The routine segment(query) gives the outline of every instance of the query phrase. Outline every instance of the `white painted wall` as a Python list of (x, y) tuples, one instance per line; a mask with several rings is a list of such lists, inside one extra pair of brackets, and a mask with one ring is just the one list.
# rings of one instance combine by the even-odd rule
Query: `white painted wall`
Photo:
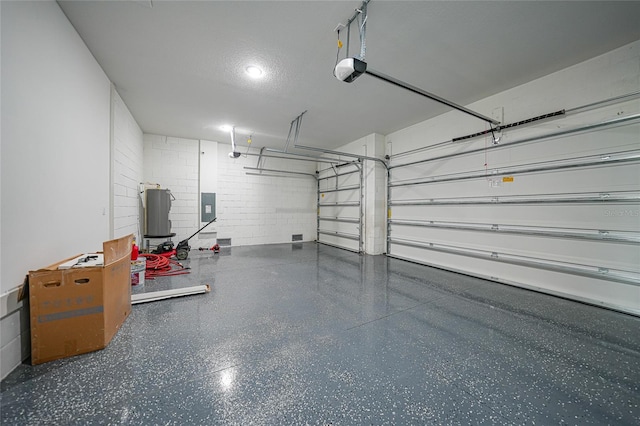
[[(169, 188), (175, 198), (172, 202), (170, 213), (170, 219), (172, 223), (172, 232), (176, 233), (175, 241), (176, 243), (187, 237), (197, 229), (198, 221), (198, 188), (199, 182), (198, 167), (199, 148), (197, 140), (186, 139), (144, 134), (144, 181), (148, 184), (158, 184), (162, 188)], [(151, 240), (152, 246), (163, 240)], [(144, 227), (144, 219), (141, 226)]]
[[(311, 176), (283, 175), (278, 177), (246, 175), (246, 172), (256, 172), (243, 167), (256, 167), (258, 158), (254, 156), (242, 156), (237, 159), (229, 158), (230, 145), (218, 143), (218, 189), (217, 204), (218, 220), (217, 229), (219, 238), (232, 238), (232, 245), (252, 245), (290, 242), (293, 234), (303, 234), (303, 241), (314, 241), (316, 236), (316, 180)], [(263, 168), (311, 173), (315, 173), (315, 163), (311, 162), (266, 158), (260, 163)], [(246, 152), (246, 148), (241, 148), (241, 152)], [(251, 150), (254, 154), (259, 151)]]
[[(244, 155), (237, 159), (229, 159), (230, 145), (208, 141), (201, 141), (144, 134), (144, 180), (171, 190), (176, 198), (173, 202), (170, 217), (176, 243), (189, 236), (202, 226), (200, 219), (200, 188), (207, 193), (215, 189), (218, 221), (209, 227), (203, 235), (195, 237), (189, 242), (192, 248), (209, 247), (215, 242), (214, 238), (231, 238), (233, 246), (290, 242), (292, 234), (302, 234), (305, 241), (315, 240), (316, 194), (316, 182), (312, 177), (288, 175), (279, 177), (246, 175), (244, 167), (256, 167), (257, 157)], [(267, 158), (261, 165), (266, 168), (314, 173), (315, 163)], [(240, 150), (246, 152), (246, 147)]]
[(110, 82), (55, 2), (2, 2), (2, 140), (2, 222), (2, 263), (1, 290), (6, 291), (21, 284), (27, 271), (83, 251), (101, 248), (102, 242), (108, 238), (109, 182), (109, 126)]
[(140, 203), (140, 184), (143, 180), (143, 133), (115, 88), (112, 88), (111, 94), (112, 98), (111, 106), (112, 128), (111, 134), (112, 142), (112, 191), (111, 198), (113, 211), (112, 215), (111, 238), (118, 238), (126, 235), (133, 234), (138, 244), (142, 243), (142, 231), (139, 220), (141, 208)]
[[(365, 187), (364, 191), (365, 213), (364, 240), (366, 253), (376, 255), (386, 252), (386, 183), (387, 181), (386, 170), (380, 162), (369, 160), (365, 160), (364, 165), (364, 175)], [(366, 143), (365, 148), (366, 155), (377, 158), (383, 159), (385, 154), (385, 139), (383, 135), (377, 134), (372, 134), (365, 138)]]
[[(219, 172), (218, 165), (218, 153), (219, 155), (218, 142), (213, 141), (199, 140), (199, 148), (200, 154), (199, 161), (199, 193), (214, 193), (218, 198), (218, 176)], [(192, 247), (196, 247), (211, 248), (217, 243), (217, 228), (218, 224), (217, 221), (208, 226), (200, 233), (191, 240)], [(203, 221), (199, 214), (198, 230), (209, 222)], [(200, 213), (202, 208), (200, 204), (199, 211)], [(201, 202), (200, 195), (197, 200)], [(216, 207), (216, 214), (219, 212)]]
[(15, 301), (15, 288), (21, 285), (27, 272), (81, 252), (100, 249), (109, 235), (110, 82), (87, 48), (55, 2), (0, 2), (1, 18), (2, 93), (1, 140), (1, 189), (0, 298), (2, 302), (0, 348), (2, 378), (21, 361), (28, 337), (28, 317)]
[[(465, 197), (505, 197), (517, 195), (552, 194), (589, 192), (640, 191), (640, 175), (637, 164), (515, 175), (513, 182), (495, 181), (494, 175), (501, 179), (505, 168), (529, 163), (568, 159), (581, 156), (605, 156), (618, 151), (640, 151), (640, 123), (587, 132), (492, 151), (489, 137), (449, 144), (403, 157), (393, 157), (392, 165), (479, 148), (489, 147), (478, 153), (392, 170), (392, 182), (404, 180), (486, 170), (488, 177), (470, 180), (395, 188), (391, 200), (422, 200)], [(504, 108), (504, 122), (509, 123), (563, 109), (569, 109), (601, 100), (637, 91), (640, 86), (640, 40), (593, 59), (469, 105), (471, 109), (490, 116)], [(501, 256), (511, 254), (606, 269), (618, 269), (637, 276), (640, 271), (640, 251), (637, 245), (527, 236), (508, 236), (503, 234), (407, 227), (393, 225), (391, 237), (497, 253)], [(637, 201), (626, 204), (520, 205), (392, 207), (393, 219), (479, 223), (565, 228), (583, 228), (631, 233), (637, 237), (640, 232), (640, 218)], [(446, 268), (617, 308), (640, 314), (640, 286), (543, 270), (393, 244), (391, 254)], [(455, 111), (388, 135), (387, 140), (394, 154), (436, 144), (485, 129), (485, 123)], [(506, 131), (502, 135), (501, 144), (537, 135), (640, 113), (640, 100), (629, 101)]]

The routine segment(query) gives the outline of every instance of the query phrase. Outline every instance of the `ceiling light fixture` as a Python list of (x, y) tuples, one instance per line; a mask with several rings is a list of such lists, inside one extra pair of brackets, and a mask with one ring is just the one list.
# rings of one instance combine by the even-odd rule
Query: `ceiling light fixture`
[(263, 73), (262, 69), (256, 66), (251, 65), (253, 66), (246, 66), (245, 71), (250, 77), (254, 78), (258, 78), (262, 77)]
[(230, 132), (232, 130), (233, 126), (225, 124), (220, 126), (219, 129), (225, 132)]

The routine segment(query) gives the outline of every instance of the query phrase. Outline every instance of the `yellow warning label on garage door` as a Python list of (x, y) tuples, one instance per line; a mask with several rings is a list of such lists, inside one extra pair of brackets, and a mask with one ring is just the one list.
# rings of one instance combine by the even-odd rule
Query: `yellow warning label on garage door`
[(502, 179), (503, 182), (512, 182), (514, 181), (514, 177), (512, 176), (504, 176)]

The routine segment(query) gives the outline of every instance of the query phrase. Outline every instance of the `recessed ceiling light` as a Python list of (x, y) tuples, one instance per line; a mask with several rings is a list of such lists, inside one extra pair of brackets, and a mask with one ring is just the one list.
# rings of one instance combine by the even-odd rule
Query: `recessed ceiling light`
[(223, 131), (228, 132), (232, 130), (232, 126), (230, 125), (223, 125), (218, 128)]
[(253, 78), (257, 78), (262, 77), (263, 73), (262, 69), (256, 66), (249, 66), (245, 68), (245, 72), (251, 77)]

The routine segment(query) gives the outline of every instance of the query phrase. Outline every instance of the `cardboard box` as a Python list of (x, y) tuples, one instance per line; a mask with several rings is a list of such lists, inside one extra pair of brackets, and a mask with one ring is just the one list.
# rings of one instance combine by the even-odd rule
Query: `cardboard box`
[(57, 359), (102, 349), (107, 346), (131, 312), (131, 279), (130, 258), (133, 236), (128, 236), (103, 243), (104, 266), (63, 269), (57, 267), (77, 256), (29, 273), (29, 299), (31, 326), (31, 363), (35, 365)]

